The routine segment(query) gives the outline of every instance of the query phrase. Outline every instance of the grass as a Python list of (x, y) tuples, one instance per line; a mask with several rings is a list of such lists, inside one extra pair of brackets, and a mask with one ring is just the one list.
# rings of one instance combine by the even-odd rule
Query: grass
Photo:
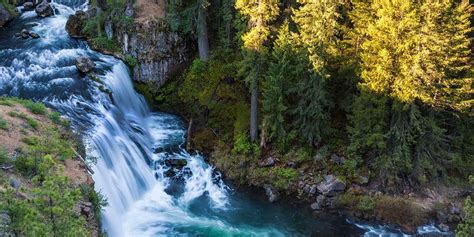
[(116, 41), (107, 39), (106, 37), (98, 37), (93, 39), (92, 38), (92, 43), (95, 48), (99, 48), (110, 52), (122, 52), (122, 49), (121, 49), (119, 44)]
[(3, 164), (7, 162), (9, 158), (7, 149), (3, 146), (0, 146), (0, 164)]
[(0, 115), (0, 129), (7, 130), (8, 130), (9, 126), (8, 127), (8, 122), (2, 117)]

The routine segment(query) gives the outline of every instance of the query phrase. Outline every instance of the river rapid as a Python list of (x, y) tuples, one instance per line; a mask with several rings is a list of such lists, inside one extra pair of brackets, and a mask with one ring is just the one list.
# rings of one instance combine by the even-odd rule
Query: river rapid
[[(183, 149), (185, 138), (184, 124), (179, 118), (169, 114), (150, 111), (143, 97), (134, 91), (129, 70), (123, 62), (113, 57), (101, 54), (90, 49), (84, 41), (70, 38), (65, 30), (66, 19), (77, 10), (88, 8), (85, 0), (61, 0), (52, 2), (55, 12), (55, 16), (39, 19), (34, 11), (24, 12), (7, 27), (0, 30), (0, 95), (21, 97), (44, 102), (70, 120), (73, 130), (80, 134), (86, 147), (87, 158), (96, 162), (91, 163), (95, 188), (107, 198), (108, 204), (102, 211), (102, 228), (110, 237), (133, 236), (404, 236), (399, 231), (383, 227), (350, 223), (343, 218), (333, 216), (313, 218), (309, 210), (288, 204), (271, 204), (257, 196), (235, 191), (224, 183), (219, 174), (198, 155), (191, 155)], [(83, 55), (91, 58), (97, 65), (93, 72), (103, 84), (79, 73), (75, 66), (75, 59)], [(164, 174), (170, 169), (163, 160), (170, 159), (185, 159), (187, 162), (180, 179), (171, 179)], [(23, 29), (29, 30), (41, 35), (39, 39), (22, 39), (14, 36)], [(419, 229), (419, 235), (441, 236), (437, 229)], [(113, 91), (111, 95), (98, 90), (101, 85)]]

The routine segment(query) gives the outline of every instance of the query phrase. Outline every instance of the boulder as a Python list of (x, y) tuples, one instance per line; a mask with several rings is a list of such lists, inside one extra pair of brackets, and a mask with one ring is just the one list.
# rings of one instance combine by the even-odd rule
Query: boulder
[(24, 29), (20, 32), (20, 36), (24, 39), (26, 39), (30, 37), (30, 32), (28, 30)]
[(269, 156), (271, 157), (268, 157), (261, 161), (259, 161), (259, 166), (262, 167), (269, 167), (274, 165), (275, 163), (275, 159), (274, 161), (273, 157)]
[(76, 58), (76, 65), (77, 69), (83, 73), (87, 73), (91, 71), (95, 67), (95, 63), (87, 57), (83, 56), (79, 56), (81, 57)]
[(23, 10), (26, 11), (31, 11), (35, 9), (33, 2), (25, 2), (23, 5)]
[(343, 165), (345, 162), (345, 158), (343, 156), (339, 156), (335, 154), (332, 154), (330, 160), (333, 163), (339, 165)]
[(38, 16), (43, 17), (47, 17), (53, 15), (53, 10), (50, 4), (47, 0), (43, 0), (41, 3), (36, 6), (35, 11), (36, 12)]
[(166, 159), (164, 163), (165, 163), (165, 165), (171, 168), (181, 169), (185, 167), (187, 164), (187, 160), (185, 159)]
[(264, 185), (265, 192), (268, 198), (269, 202), (273, 202), (277, 201), (280, 197), (280, 195), (278, 191), (271, 185), (267, 184)]
[(327, 175), (324, 181), (320, 183), (317, 187), (318, 191), (325, 196), (330, 197), (337, 195), (339, 193), (344, 191), (346, 186), (345, 183), (338, 178), (333, 175)]
[(5, 8), (3, 5), (3, 4), (0, 3), (0, 27), (4, 26), (7, 23), (13, 18), (10, 14)]
[(79, 10), (74, 15), (70, 15), (66, 23), (66, 30), (72, 38), (79, 38), (84, 37), (82, 30), (84, 28), (88, 15), (86, 12)]
[(34, 39), (40, 38), (41, 37), (37, 34), (33, 32), (29, 32), (29, 36)]

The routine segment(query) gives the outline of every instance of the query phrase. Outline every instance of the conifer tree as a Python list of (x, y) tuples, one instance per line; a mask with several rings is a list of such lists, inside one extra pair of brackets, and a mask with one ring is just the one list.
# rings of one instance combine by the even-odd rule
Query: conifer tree
[(258, 131), (258, 105), (259, 83), (260, 79), (264, 74), (263, 56), (266, 50), (264, 44), (270, 34), (269, 23), (275, 19), (279, 14), (278, 0), (260, 0), (256, 1), (244, 0), (237, 0), (235, 4), (236, 9), (247, 19), (248, 25), (248, 29), (242, 36), (244, 55), (245, 58), (242, 64), (247, 64), (242, 67), (241, 73), (245, 75), (246, 73), (246, 81), (250, 84), (251, 96), (250, 138), (253, 142), (257, 139)]

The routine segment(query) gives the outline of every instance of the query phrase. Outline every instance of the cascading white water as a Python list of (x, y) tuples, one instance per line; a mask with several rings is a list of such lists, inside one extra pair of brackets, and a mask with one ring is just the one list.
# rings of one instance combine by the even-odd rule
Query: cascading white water
[[(0, 35), (0, 42), (9, 43), (8, 48), (0, 43), (0, 94), (40, 100), (53, 107), (71, 120), (73, 129), (82, 134), (89, 158), (98, 160), (93, 165), (95, 189), (106, 196), (109, 205), (105, 207), (102, 214), (103, 226), (109, 236), (259, 236), (297, 236), (315, 234), (321, 236), (346, 236), (350, 233), (357, 233), (351, 225), (326, 223), (310, 220), (309, 216), (299, 216), (290, 209), (279, 210), (274, 206), (232, 198), (231, 192), (209, 165), (205, 163), (200, 155), (189, 155), (181, 146), (184, 142), (185, 133), (179, 119), (171, 115), (151, 112), (141, 95), (135, 93), (126, 65), (118, 59), (91, 51), (83, 41), (70, 39), (65, 30), (66, 19), (77, 10), (87, 8), (87, 3), (82, 0), (53, 0), (56, 16), (43, 19), (37, 18), (35, 12), (25, 12), (20, 16), (19, 23), (42, 36), (37, 40), (16, 40), (11, 31), (9, 36)], [(96, 73), (104, 85), (78, 73), (73, 61), (82, 54), (90, 57), (97, 64)], [(167, 177), (165, 173), (168, 169), (161, 161), (168, 158), (186, 160), (181, 181), (177, 181)], [(379, 230), (369, 226), (359, 225), (370, 234)], [(112, 91), (111, 96), (98, 90), (103, 85)]]

